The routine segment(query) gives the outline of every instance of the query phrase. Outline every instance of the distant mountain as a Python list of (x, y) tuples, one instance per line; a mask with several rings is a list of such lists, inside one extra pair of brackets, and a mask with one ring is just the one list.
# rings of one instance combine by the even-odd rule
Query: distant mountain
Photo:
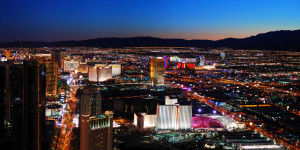
[(300, 30), (292, 30), (294, 31), (286, 30), (282, 30), (280, 31), (275, 31), (264, 33), (259, 34), (255, 36), (247, 37), (249, 38), (237, 39), (232, 38), (230, 39), (225, 39), (217, 41), (216, 40), (217, 46), (228, 47), (236, 49), (259, 49), (280, 50), (285, 50), (300, 51)]
[[(133, 47), (190, 47), (209, 48), (213, 48), (224, 47), (236, 49), (248, 49), (285, 50), (300, 51), (300, 30), (281, 30), (279, 31), (275, 31), (264, 33), (258, 34), (258, 35), (240, 39), (233, 38), (229, 38), (216, 41), (208, 40), (196, 40), (174, 39), (166, 39), (150, 37), (142, 37), (120, 38), (101, 38), (93, 39), (78, 41), (71, 41), (49, 42), (45, 42), (23, 41), (22, 43), (23, 47), (31, 48), (38, 47), (97, 47), (110, 48)], [(0, 47), (4, 48), (11, 47), (21, 47), (18, 41), (14, 42), (6, 42), (0, 43)]]

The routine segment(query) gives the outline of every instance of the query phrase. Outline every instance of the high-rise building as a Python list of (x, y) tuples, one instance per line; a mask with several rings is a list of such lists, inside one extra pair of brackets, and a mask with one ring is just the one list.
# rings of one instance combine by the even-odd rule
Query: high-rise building
[(80, 99), (80, 149), (83, 150), (111, 150), (112, 148), (112, 140), (113, 120), (113, 112), (111, 111), (105, 111), (103, 114), (101, 108), (102, 106), (100, 89), (88, 90), (90, 89), (85, 89), (85, 91), (83, 91), (83, 94)]
[(96, 82), (101, 82), (112, 78), (112, 67), (110, 66), (102, 66), (96, 65), (94, 66), (89, 66), (89, 74), (88, 72), (89, 81)]
[(78, 67), (78, 72), (84, 73), (88, 73), (88, 67), (89, 67), (87, 63), (85, 62), (80, 62), (79, 69)]
[(0, 89), (0, 140), (3, 142), (0, 142), (1, 145), (4, 141), (8, 141), (7, 142), (9, 146), (9, 139), (6, 133), (4, 121), (5, 119), (5, 103), (6, 99), (5, 95), (6, 81), (6, 63), (4, 62), (0, 62), (0, 84), (1, 82)]
[(98, 80), (98, 73), (97, 69), (98, 71), (97, 67), (89, 66), (88, 69), (88, 80), (93, 82), (97, 82)]
[(107, 111), (103, 114), (98, 116), (82, 115), (81, 117), (80, 134), (80, 150), (111, 150), (112, 148), (112, 141), (113, 121), (113, 112), (111, 111)]
[(164, 61), (163, 57), (157, 57), (155, 58), (151, 58), (150, 67), (150, 76), (151, 84), (155, 86), (157, 85), (161, 85), (164, 84)]
[(4, 126), (5, 126), (12, 143), (12, 149), (37, 150), (42, 149), (43, 145), (44, 126), (45, 114), (44, 108), (45, 104), (46, 74), (46, 67), (42, 64), (35, 61), (21, 61), (15, 62), (9, 61), (6, 63), (1, 65), (1, 79), (5, 78), (4, 84), (1, 84), (1, 90), (5, 88), (4, 95), (4, 101), (1, 95), (1, 101), (5, 103), (4, 122)]
[(51, 57), (56, 63), (57, 61), (58, 66), (61, 67), (61, 63), (62, 51), (64, 50), (58, 49), (60, 50), (53, 49), (55, 50), (51, 50), (50, 54), (51, 52)]
[(37, 61), (37, 62), (46, 67), (46, 95), (57, 95), (57, 91), (58, 77), (58, 69), (57, 60), (56, 62), (53, 58), (52, 60), (51, 54), (37, 54), (32, 57)]
[(112, 77), (112, 67), (106, 66), (104, 67), (98, 67), (98, 81), (100, 82), (104, 81), (108, 79), (111, 79)]
[(112, 76), (120, 76), (121, 74), (121, 64), (111, 64), (112, 70)]
[(46, 60), (40, 61), (38, 62), (44, 65), (45, 65), (46, 69), (46, 95), (57, 95), (57, 91), (58, 77), (58, 67), (57, 62), (54, 61), (54, 60), (48, 59), (50, 60)]
[(134, 113), (134, 125), (137, 126), (138, 129), (150, 128), (154, 128), (156, 125), (157, 118), (156, 114), (150, 115), (151, 114), (141, 113)]
[(80, 99), (80, 115), (87, 115), (94, 116), (98, 116), (103, 113), (102, 112), (101, 105), (102, 105), (101, 100), (101, 94), (100, 90), (97, 90), (95, 91), (96, 93), (88, 91), (85, 90), (83, 94)]
[(158, 105), (157, 112), (157, 122), (156, 129), (159, 130), (164, 130), (168, 129), (169, 130), (173, 130), (190, 129), (191, 127), (192, 110), (192, 106), (190, 105), (181, 105), (178, 104), (174, 105)]

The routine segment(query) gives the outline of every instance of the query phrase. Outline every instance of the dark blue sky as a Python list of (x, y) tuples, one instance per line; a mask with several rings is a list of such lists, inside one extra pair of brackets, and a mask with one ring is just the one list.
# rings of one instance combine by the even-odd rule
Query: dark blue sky
[(300, 29), (300, 1), (296, 0), (0, 0), (0, 41), (12, 41), (17, 40), (17, 35), (19, 35), (22, 41), (30, 40), (41, 41), (80, 40), (101, 37), (117, 37), (150, 36), (168, 38), (203, 39), (210, 39), (214, 40), (229, 37), (245, 37), (268, 31), (285, 29), (290, 30)]

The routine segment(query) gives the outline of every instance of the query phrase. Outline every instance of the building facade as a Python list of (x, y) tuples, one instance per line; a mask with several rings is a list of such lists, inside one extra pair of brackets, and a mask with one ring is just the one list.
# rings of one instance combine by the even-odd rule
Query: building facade
[(91, 117), (88, 115), (83, 115), (81, 116), (80, 137), (80, 150), (111, 150), (112, 148), (112, 142), (113, 122), (113, 112), (111, 111), (106, 111), (104, 114), (96, 117), (95, 116)]
[(77, 70), (79, 66), (79, 62), (78, 61), (70, 60), (65, 60), (64, 63), (64, 71), (66, 72), (75, 71), (76, 68)]
[(153, 86), (161, 85), (164, 84), (164, 58), (162, 57), (157, 57), (155, 58), (151, 58), (150, 63), (150, 81)]
[(191, 129), (192, 108), (192, 106), (190, 105), (181, 105), (177, 104), (175, 105), (158, 105), (157, 112), (157, 122), (156, 129), (159, 130), (186, 130)]
[(88, 75), (89, 81), (96, 82), (101, 82), (112, 78), (112, 67), (110, 66), (89, 66)]
[(39, 61), (39, 63), (40, 63), (44, 65), (45, 65), (46, 69), (46, 95), (57, 95), (57, 91), (58, 77), (58, 65), (56, 61), (49, 59), (51, 60), (47, 60)]
[(5, 104), (4, 121), (4, 125), (11, 140), (12, 144), (12, 149), (37, 150), (42, 149), (46, 145), (43, 143), (43, 139), (45, 124), (45, 106), (46, 72), (46, 66), (35, 61), (16, 61), (12, 62), (10, 61), (5, 64), (5, 69), (3, 69), (3, 63), (1, 67), (5, 72), (5, 83), (0, 86), (4, 86), (5, 92), (4, 102)]

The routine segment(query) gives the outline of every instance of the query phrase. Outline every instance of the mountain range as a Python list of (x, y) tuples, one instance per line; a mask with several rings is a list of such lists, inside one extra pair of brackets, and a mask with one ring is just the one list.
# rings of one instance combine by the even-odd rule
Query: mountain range
[[(196, 40), (174, 39), (166, 39), (151, 37), (141, 37), (119, 38), (99, 38), (86, 40), (76, 41), (73, 40), (69, 41), (49, 42), (33, 41), (22, 41), (22, 45), (24, 48), (47, 47), (94, 47), (111, 48), (134, 47), (188, 47), (211, 48), (218, 48), (223, 47), (235, 49), (249, 49), (272, 50), (279, 50), (296, 51), (300, 51), (300, 29), (298, 30), (287, 30), (273, 31), (259, 34), (245, 38), (228, 38), (220, 40), (215, 41), (209, 40)], [(0, 43), (0, 47), (4, 48), (13, 47), (20, 47), (20, 43), (17, 41), (12, 42), (6, 42)]]

